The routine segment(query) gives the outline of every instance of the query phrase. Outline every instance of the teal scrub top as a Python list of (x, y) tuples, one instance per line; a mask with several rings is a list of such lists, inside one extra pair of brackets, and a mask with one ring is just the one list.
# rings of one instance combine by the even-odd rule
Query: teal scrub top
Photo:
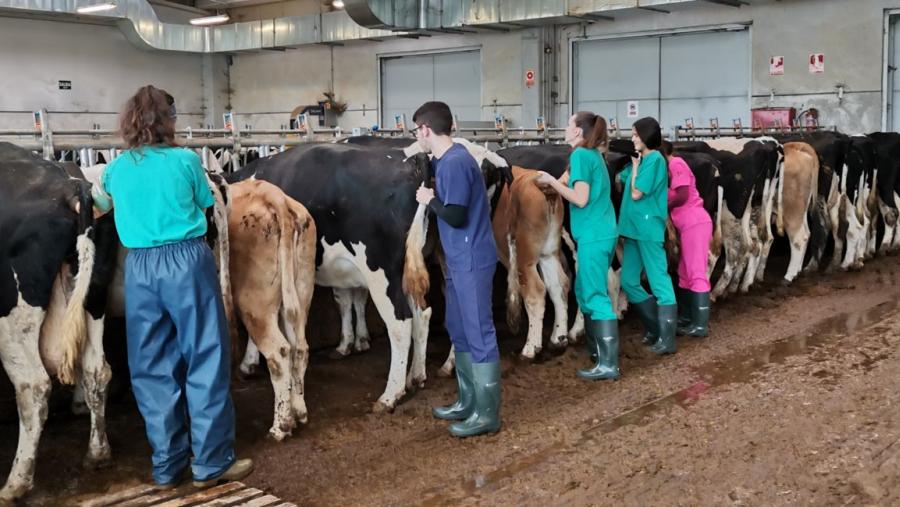
[(637, 240), (663, 242), (665, 233), (665, 226), (668, 215), (667, 203), (668, 181), (667, 166), (664, 156), (658, 151), (654, 150), (643, 158), (639, 167), (635, 183), (635, 187), (644, 194), (641, 199), (634, 201), (631, 196), (631, 184), (632, 164), (628, 164), (620, 174), (620, 178), (624, 185), (624, 192), (619, 217), (619, 232), (620, 236)]
[(207, 223), (204, 210), (214, 204), (214, 199), (198, 154), (183, 148), (147, 146), (124, 152), (107, 166), (101, 178), (101, 184), (106, 192), (112, 196), (115, 212), (114, 217), (121, 243), (127, 248), (150, 248), (204, 236), (207, 231)]
[(616, 216), (610, 197), (611, 186), (609, 174), (606, 164), (599, 150), (578, 147), (569, 156), (569, 168), (570, 174), (568, 184), (569, 188), (574, 188), (575, 183), (579, 181), (585, 182), (590, 186), (589, 197), (586, 205), (582, 208), (570, 203), (570, 216), (572, 232), (576, 242), (583, 243), (617, 238)]

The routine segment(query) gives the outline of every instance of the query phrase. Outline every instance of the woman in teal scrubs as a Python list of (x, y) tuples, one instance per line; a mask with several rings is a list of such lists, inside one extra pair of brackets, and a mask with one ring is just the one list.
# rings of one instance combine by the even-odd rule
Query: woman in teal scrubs
[(605, 119), (590, 112), (580, 112), (570, 117), (566, 130), (566, 142), (574, 148), (569, 159), (569, 171), (558, 180), (543, 171), (536, 182), (542, 186), (552, 188), (570, 203), (572, 233), (577, 244), (577, 270), (575, 284), (576, 298), (584, 315), (588, 348), (596, 363), (593, 367), (577, 371), (578, 376), (591, 380), (614, 379), (619, 377), (618, 358), (619, 347), (617, 319), (607, 292), (607, 275), (617, 242), (616, 217), (610, 198), (611, 181), (602, 153), (607, 144), (607, 125)]
[[(671, 280), (667, 270), (667, 259), (663, 244), (667, 217), (668, 179), (666, 159), (659, 150), (662, 142), (660, 126), (654, 118), (646, 117), (635, 122), (632, 129), (632, 140), (638, 155), (618, 176), (625, 185), (619, 217), (619, 235), (624, 239), (621, 278), (621, 284), (629, 302), (637, 311), (646, 329), (645, 342), (656, 354), (670, 354), (676, 351), (675, 336), (677, 321), (677, 307)], [(648, 294), (641, 285), (641, 272), (646, 272), (653, 295)]]

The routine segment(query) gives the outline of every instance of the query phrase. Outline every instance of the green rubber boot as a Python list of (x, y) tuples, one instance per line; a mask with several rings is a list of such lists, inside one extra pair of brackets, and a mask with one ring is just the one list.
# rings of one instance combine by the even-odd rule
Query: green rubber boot
[(657, 341), (660, 335), (658, 316), (658, 309), (655, 296), (651, 296), (640, 303), (631, 303), (636, 310), (640, 319), (643, 324), (645, 329), (645, 333), (642, 339), (643, 344), (650, 346), (654, 345)]
[(472, 363), (474, 394), (474, 412), (465, 420), (451, 424), (449, 430), (452, 435), (461, 438), (496, 432), (500, 430), (500, 405), (501, 401), (500, 368), (499, 361), (487, 363)]
[(692, 304), (691, 296), (692, 292), (686, 289), (676, 286), (675, 291), (678, 308), (678, 321), (676, 334), (679, 336), (683, 335), (682, 329), (686, 328), (691, 324), (692, 312), (691, 304)]
[(469, 417), (474, 409), (474, 389), (472, 377), (472, 370), (471, 353), (467, 352), (455, 352), (455, 366), (458, 385), (458, 400), (449, 406), (437, 407), (432, 409), (433, 416), (439, 419), (446, 420), (464, 420)]
[(619, 346), (618, 325), (618, 320), (587, 320), (586, 325), (586, 333), (595, 337), (593, 342), (598, 359), (595, 359), (596, 363), (593, 367), (585, 369), (579, 369), (576, 374), (583, 379), (596, 380), (617, 379), (620, 373), (618, 365)]
[(679, 335), (698, 337), (707, 337), (709, 333), (708, 326), (711, 305), (709, 292), (701, 293), (691, 292), (691, 320), (687, 325), (679, 327)]
[(677, 323), (677, 305), (672, 305), (663, 305), (658, 307), (658, 318), (660, 333), (658, 341), (651, 347), (651, 351), (660, 355), (676, 353), (676, 348), (675, 335)]

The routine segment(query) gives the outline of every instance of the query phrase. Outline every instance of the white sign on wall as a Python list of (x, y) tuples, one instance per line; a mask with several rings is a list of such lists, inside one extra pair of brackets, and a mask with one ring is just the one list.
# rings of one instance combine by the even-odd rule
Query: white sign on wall
[(771, 56), (770, 61), (769, 74), (773, 76), (780, 75), (784, 75), (784, 56)]
[(639, 105), (638, 101), (627, 101), (627, 118), (637, 118), (639, 115)]
[(815, 53), (809, 55), (809, 72), (812, 74), (819, 74), (824, 73), (825, 69), (824, 54), (820, 53)]

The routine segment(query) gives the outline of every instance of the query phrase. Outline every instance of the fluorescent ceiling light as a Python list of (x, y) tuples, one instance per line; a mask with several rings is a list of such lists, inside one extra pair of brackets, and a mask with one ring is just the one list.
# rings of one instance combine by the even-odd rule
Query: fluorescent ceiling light
[(190, 19), (190, 23), (193, 25), (210, 25), (223, 23), (228, 21), (230, 18), (228, 14), (219, 14), (211, 16)]
[(344, 4), (343, 0), (335, 0), (332, 2), (332, 6), (335, 8), (340, 9), (344, 8)]
[(114, 9), (116, 8), (116, 4), (112, 2), (107, 2), (103, 3), (83, 6), (77, 8), (77, 13), (85, 14), (105, 11)]

